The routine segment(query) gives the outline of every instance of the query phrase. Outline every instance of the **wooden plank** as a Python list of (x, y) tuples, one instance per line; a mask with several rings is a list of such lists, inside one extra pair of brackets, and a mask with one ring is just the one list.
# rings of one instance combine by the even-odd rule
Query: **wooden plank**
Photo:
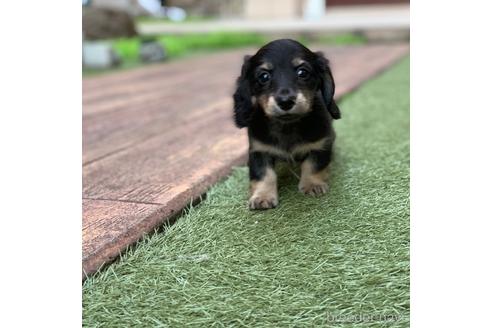
[(185, 87), (179, 85), (175, 94), (150, 97), (140, 102), (134, 101), (127, 101), (125, 105), (114, 110), (100, 113), (96, 115), (87, 115), (83, 117), (84, 133), (88, 137), (83, 140), (83, 148), (84, 152), (83, 159), (86, 163), (112, 152), (116, 149), (121, 149), (134, 142), (146, 139), (153, 135), (167, 131), (195, 112), (199, 112), (202, 105), (212, 103), (218, 100), (227, 98), (231, 91), (230, 88), (224, 88), (224, 82), (230, 78), (217, 73), (215, 78), (210, 79), (209, 83), (201, 83), (196, 86)]
[[(194, 181), (207, 171), (219, 167), (244, 154), (247, 149), (247, 143), (245, 131), (236, 129), (231, 122), (230, 112), (231, 104), (230, 99), (225, 99), (224, 103), (210, 106), (195, 114), (195, 118), (184, 124), (179, 124), (168, 133), (158, 135), (119, 153), (87, 165), (83, 170), (84, 181), (83, 196), (91, 198), (129, 200), (165, 204), (169, 201), (169, 197), (180, 190), (186, 190), (194, 185)], [(226, 144), (230, 149), (224, 148)]]
[[(84, 82), (84, 108), (83, 227), (83, 268), (86, 274), (91, 274), (103, 264), (115, 258), (128, 246), (205, 192), (208, 187), (227, 175), (234, 165), (244, 164), (247, 151), (246, 131), (235, 128), (232, 121), (232, 103), (231, 96), (235, 79), (239, 72), (243, 52), (236, 51), (230, 53), (206, 57), (189, 62), (183, 61), (155, 67), (97, 78), (92, 78)], [(331, 60), (337, 85), (337, 97), (341, 96), (386, 67), (409, 51), (407, 46), (377, 46), (326, 48), (325, 52)]]
[(82, 234), (83, 244), (82, 248), (83, 258), (83, 278), (88, 274), (95, 272), (105, 263), (109, 262), (115, 259), (126, 246), (134, 243), (145, 233), (150, 231), (157, 224), (161, 222), (163, 217), (167, 214), (162, 206), (151, 204), (142, 204), (113, 201), (95, 200), (83, 199), (83, 227)]

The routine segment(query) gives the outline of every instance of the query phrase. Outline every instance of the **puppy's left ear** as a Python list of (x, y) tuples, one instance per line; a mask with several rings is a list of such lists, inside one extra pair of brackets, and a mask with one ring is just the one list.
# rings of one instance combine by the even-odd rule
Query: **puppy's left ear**
[(321, 72), (321, 79), (320, 88), (324, 104), (331, 115), (334, 119), (340, 119), (341, 115), (340, 111), (337, 105), (334, 100), (335, 89), (335, 85), (334, 81), (329, 65), (329, 61), (327, 60), (322, 52), (317, 52), (315, 53), (319, 71)]
[(248, 60), (252, 57), (248, 55), (244, 57), (244, 62), (242, 66), (241, 74), (237, 80), (236, 85), (236, 90), (233, 96), (234, 104), (234, 118), (236, 126), (240, 128), (247, 127), (251, 116), (253, 104), (252, 105), (251, 94), (248, 78), (247, 80), (247, 73), (250, 64)]

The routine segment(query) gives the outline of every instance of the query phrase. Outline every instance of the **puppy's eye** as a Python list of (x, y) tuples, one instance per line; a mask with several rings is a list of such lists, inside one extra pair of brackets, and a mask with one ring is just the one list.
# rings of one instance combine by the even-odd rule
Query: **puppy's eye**
[(305, 79), (307, 79), (308, 78), (310, 74), (307, 70), (303, 68), (299, 68), (297, 71), (297, 74), (298, 78)]
[(271, 77), (269, 73), (267, 72), (263, 72), (258, 76), (258, 80), (261, 84), (265, 84), (269, 82)]

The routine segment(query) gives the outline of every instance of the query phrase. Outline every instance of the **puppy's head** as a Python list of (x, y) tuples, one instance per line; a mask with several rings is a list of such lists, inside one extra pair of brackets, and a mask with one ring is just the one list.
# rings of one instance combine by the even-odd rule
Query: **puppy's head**
[(321, 52), (314, 53), (296, 41), (287, 39), (282, 39), (271, 42), (264, 46), (253, 56), (246, 56), (242, 68), (241, 75), (237, 81), (237, 88), (234, 94), (234, 102), (235, 122), (238, 127), (244, 127), (248, 125), (252, 112), (255, 108), (262, 110), (266, 116), (272, 119), (285, 122), (293, 121), (311, 111), (314, 98), (320, 93), (323, 103), (334, 119), (340, 118), (340, 111), (333, 100), (335, 85), (327, 60)]

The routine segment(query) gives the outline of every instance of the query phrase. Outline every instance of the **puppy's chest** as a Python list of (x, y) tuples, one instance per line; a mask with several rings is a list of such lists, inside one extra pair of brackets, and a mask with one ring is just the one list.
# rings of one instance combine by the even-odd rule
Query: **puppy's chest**
[(273, 129), (269, 131), (268, 138), (261, 139), (251, 138), (250, 143), (251, 150), (254, 151), (265, 152), (278, 157), (289, 159), (301, 159), (306, 156), (309, 152), (324, 149), (326, 146), (328, 137), (324, 135), (320, 135), (316, 140), (310, 140), (299, 131), (295, 129), (286, 131)]

